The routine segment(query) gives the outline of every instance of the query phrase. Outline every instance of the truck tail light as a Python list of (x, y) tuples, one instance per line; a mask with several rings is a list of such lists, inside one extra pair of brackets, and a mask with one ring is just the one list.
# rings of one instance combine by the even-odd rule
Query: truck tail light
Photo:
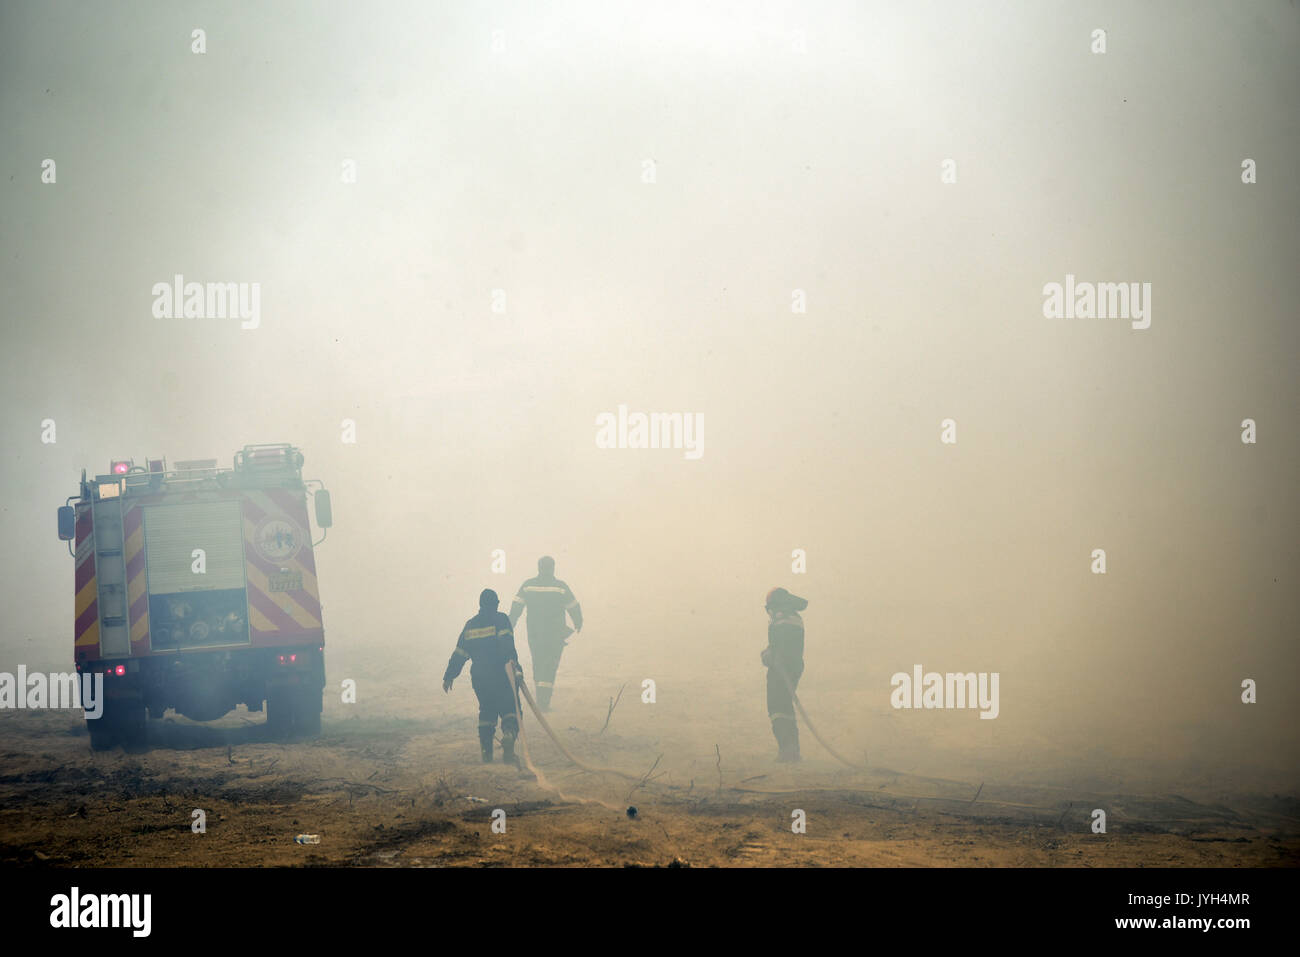
[(124, 665), (118, 665), (114, 670), (115, 675), (122, 676), (126, 674), (126, 669)]

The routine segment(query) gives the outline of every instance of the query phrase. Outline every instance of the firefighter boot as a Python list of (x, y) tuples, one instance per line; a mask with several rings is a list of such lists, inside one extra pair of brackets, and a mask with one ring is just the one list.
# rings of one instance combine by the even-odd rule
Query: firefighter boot
[(798, 751), (797, 730), (792, 719), (784, 716), (772, 717), (772, 728), (778, 744), (778, 754), (776, 760), (780, 762), (798, 761)]
[(502, 758), (504, 763), (520, 767), (520, 762), (514, 751), (516, 736), (512, 733), (503, 730), (502, 753)]
[(493, 746), (495, 726), (495, 721), (490, 726), (480, 721), (479, 732), (482, 760), (483, 763), (491, 763), (493, 760)]

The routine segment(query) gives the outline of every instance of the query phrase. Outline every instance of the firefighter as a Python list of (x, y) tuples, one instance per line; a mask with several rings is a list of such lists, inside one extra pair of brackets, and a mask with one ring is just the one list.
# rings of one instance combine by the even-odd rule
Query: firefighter
[(518, 695), (512, 689), (505, 667), (508, 661), (515, 671), (517, 684), (522, 682), (510, 619), (498, 610), (499, 600), (497, 593), (489, 588), (479, 594), (479, 613), (467, 621), (461, 632), (443, 677), (443, 692), (450, 692), (454, 680), (461, 672), (467, 659), (471, 662), (471, 683), (479, 702), (478, 730), (483, 763), (491, 763), (493, 759), (493, 744), (498, 717), (501, 723), (503, 759), (506, 763), (518, 765), (514, 747), (518, 732)]
[[(582, 631), (583, 619), (580, 605), (567, 584), (554, 576), (555, 560), (548, 556), (538, 560), (538, 576), (525, 581), (514, 598), (509, 616), (510, 624), (515, 624), (527, 608), (527, 638), (532, 660), (533, 676), (538, 708), (548, 712), (561, 654), (569, 634)], [(575, 627), (571, 630), (566, 623), (566, 612)]]
[(799, 613), (807, 607), (807, 600), (793, 595), (784, 588), (775, 588), (766, 595), (765, 608), (769, 616), (768, 644), (761, 654), (762, 663), (767, 667), (767, 704), (773, 732), (778, 744), (778, 762), (796, 762), (800, 760), (798, 734), (793, 697), (795, 689), (804, 669), (804, 627)]

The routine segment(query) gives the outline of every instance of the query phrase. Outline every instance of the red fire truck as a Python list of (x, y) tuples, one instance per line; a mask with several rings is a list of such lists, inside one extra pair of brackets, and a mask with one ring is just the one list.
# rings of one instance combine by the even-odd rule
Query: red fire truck
[(113, 461), (109, 472), (88, 479), (83, 469), (79, 493), (58, 510), (58, 531), (75, 559), (74, 654), (77, 672), (104, 674), (104, 710), (100, 718), (86, 718), (93, 748), (143, 742), (149, 717), (160, 718), (168, 708), (197, 722), (218, 719), (242, 703), (251, 711), (267, 710), (266, 726), (274, 737), (319, 734), (324, 676), (324, 632), (306, 498), (311, 497), (322, 542), (332, 522), (329, 494), (319, 480), (302, 480), (303, 454), (290, 444), (248, 445), (234, 455), (232, 468), (217, 467), (216, 460), (180, 461), (169, 467), (165, 459)]

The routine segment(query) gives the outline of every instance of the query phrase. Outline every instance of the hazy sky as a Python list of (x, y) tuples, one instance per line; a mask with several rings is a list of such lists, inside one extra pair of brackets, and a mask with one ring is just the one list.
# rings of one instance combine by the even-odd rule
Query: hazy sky
[[(65, 667), (71, 655), (72, 567), (53, 520), (84, 468), (103, 472), (115, 456), (222, 459), (249, 442), (293, 441), (333, 493), (336, 525), (317, 555), (330, 646), (397, 654), (427, 646), (432, 681), (484, 585), (509, 598), (545, 552), (582, 599), (591, 632), (627, 667), (709, 681), (754, 672), (765, 635), (762, 595), (777, 583), (809, 598), (807, 693), (855, 685), (862, 710), (888, 710), (889, 675), (913, 667), (1001, 672), (1001, 725), (1151, 741), (1213, 726), (1216, 749), (1296, 779), (1300, 542), (1296, 500), (1300, 261), (1300, 14), (1295, 3), (490, 3), (67, 4), (1, 2), (0, 14), (0, 270), (4, 399), (0, 516), (1, 666)], [(1119, 319), (1045, 319), (1043, 286), (1077, 280), (1152, 284), (1150, 329)], [(703, 452), (597, 448), (596, 416), (618, 408), (703, 415)], [(261, 320), (155, 318), (152, 287), (178, 274), (188, 281), (259, 283)], [(1239, 703), (1245, 677), (1260, 681), (1260, 704)], [(507, 550), (508, 574), (489, 574), (493, 548)], [(807, 575), (790, 574), (794, 548), (807, 549)], [(1092, 549), (1106, 549), (1107, 575), (1090, 573)], [(1241, 443), (1242, 419), (1257, 421), (1258, 443)], [(956, 420), (957, 444), (939, 442), (943, 419)], [(57, 443), (40, 441), (45, 418), (56, 420)], [(341, 442), (343, 419), (356, 421), (356, 444)]]

